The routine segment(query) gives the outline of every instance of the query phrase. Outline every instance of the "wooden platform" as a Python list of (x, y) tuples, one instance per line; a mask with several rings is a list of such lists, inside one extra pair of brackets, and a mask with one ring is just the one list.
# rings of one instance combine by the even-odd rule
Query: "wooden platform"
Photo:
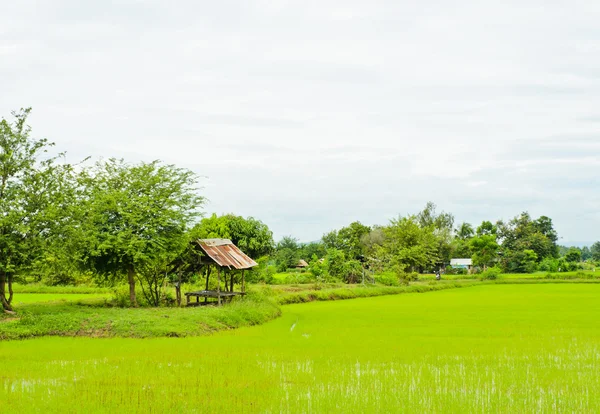
[[(220, 304), (221, 303), (221, 299), (226, 300), (230, 300), (236, 296), (243, 296), (247, 294), (244, 292), (231, 292), (223, 291), (205, 290), (201, 290), (203, 291), (189, 292), (185, 293), (186, 298), (187, 302), (187, 306), (199, 306), (208, 304), (212, 304), (215, 302), (208, 302), (207, 299), (212, 298), (217, 299), (217, 303)], [(196, 297), (196, 302), (191, 302), (191, 297)], [(200, 303), (200, 299), (201, 297), (205, 298), (204, 303)]]

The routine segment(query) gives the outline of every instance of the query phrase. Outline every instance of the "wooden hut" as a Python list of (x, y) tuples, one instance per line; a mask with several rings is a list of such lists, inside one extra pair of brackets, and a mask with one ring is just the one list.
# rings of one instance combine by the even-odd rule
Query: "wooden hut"
[(296, 268), (297, 269), (305, 269), (309, 267), (308, 263), (304, 260), (302, 259), (297, 263)]
[[(231, 300), (234, 296), (245, 295), (245, 286), (244, 271), (258, 265), (256, 262), (245, 254), (228, 239), (200, 239), (195, 242), (204, 254), (201, 259), (200, 263), (206, 266), (206, 285), (205, 290), (185, 293), (187, 302), (187, 306), (196, 306), (200, 305), (200, 298), (204, 297), (204, 304), (207, 304), (209, 298), (215, 298), (220, 306), (223, 300)], [(209, 290), (209, 280), (213, 266), (217, 271), (217, 285), (216, 290)], [(237, 292), (234, 291), (234, 276), (237, 270), (241, 272), (241, 291)], [(230, 270), (230, 280), (228, 281), (224, 269)], [(220, 289), (222, 280), (225, 284), (224, 289)], [(192, 296), (196, 298), (195, 304), (191, 300)]]

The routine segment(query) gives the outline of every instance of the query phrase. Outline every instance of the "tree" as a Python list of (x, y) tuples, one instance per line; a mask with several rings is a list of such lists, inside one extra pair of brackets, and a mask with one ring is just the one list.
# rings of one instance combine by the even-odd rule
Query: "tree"
[(135, 286), (137, 278), (142, 274), (142, 288), (156, 289), (156, 280), (164, 274), (168, 265), (188, 246), (188, 229), (200, 214), (199, 210), (205, 199), (197, 194), (197, 176), (193, 172), (156, 161), (131, 165), (127, 164), (122, 160), (110, 159), (96, 164), (94, 168), (83, 170), (80, 179), (82, 190), (79, 213), (81, 217), (81, 239), (84, 245), (86, 266), (106, 277), (125, 277), (129, 285), (131, 305), (137, 306)]
[(590, 248), (591, 247), (585, 246), (581, 249), (582, 257), (580, 258), (584, 261), (587, 261), (591, 259), (592, 257), (592, 256)]
[(251, 217), (246, 218), (230, 214), (219, 216), (214, 214), (210, 217), (202, 219), (194, 229), (194, 234), (196, 238), (222, 238), (229, 239), (246, 254), (253, 258), (258, 258), (272, 253), (275, 247), (273, 239), (273, 235), (268, 226), (261, 221)]
[(337, 231), (333, 231), (324, 235), (322, 241), (327, 249), (336, 248), (334, 249), (342, 250), (347, 258), (356, 260), (364, 254), (364, 247), (362, 243), (362, 238), (371, 232), (371, 228), (357, 221)]
[(472, 225), (469, 223), (464, 222), (459, 225), (459, 226), (455, 231), (456, 233), (456, 237), (462, 240), (468, 240), (474, 236), (475, 232)]
[(15, 277), (32, 268), (41, 258), (44, 244), (52, 240), (61, 226), (64, 206), (70, 192), (67, 178), (72, 170), (69, 165), (57, 163), (58, 158), (45, 155), (53, 144), (44, 139), (35, 139), (30, 136), (31, 130), (27, 123), (31, 108), (12, 113), (14, 119), (11, 122), (3, 118), (0, 122), (0, 250), (2, 258), (0, 262), (0, 304), (5, 311), (12, 311), (11, 303), (13, 296), (12, 284)]
[(315, 256), (319, 258), (323, 258), (327, 253), (327, 251), (323, 243), (319, 242), (312, 242), (306, 243), (301, 245), (299, 249), (299, 257), (304, 260), (309, 261)]
[(597, 241), (592, 245), (590, 249), (591, 255), (592, 260), (596, 261), (600, 261), (600, 241)]
[(419, 269), (432, 268), (435, 264), (439, 262), (437, 239), (431, 226), (425, 227), (420, 227), (417, 216), (409, 216), (391, 220), (389, 225), (384, 229), (385, 237), (384, 247), (389, 265), (399, 272), (409, 267), (410, 271), (415, 271)]
[(277, 250), (288, 249), (295, 251), (299, 249), (300, 245), (297, 239), (291, 236), (284, 236), (277, 244)]
[(481, 225), (478, 227), (476, 232), (477, 236), (490, 235), (496, 235), (497, 233), (497, 226), (492, 224), (490, 221), (483, 221)]
[(497, 256), (498, 249), (499, 247), (495, 235), (491, 234), (482, 234), (471, 239), (470, 244), (473, 254), (473, 261), (475, 265), (482, 266), (485, 270), (488, 266), (492, 266)]
[(565, 256), (565, 260), (570, 263), (577, 263), (581, 261), (582, 259), (582, 253), (580, 249), (576, 247), (571, 247)]
[(541, 262), (545, 258), (550, 257), (554, 258), (558, 256), (557, 235), (552, 226), (552, 220), (546, 216), (542, 216), (536, 220), (532, 220), (529, 214), (525, 212), (506, 223), (499, 221), (497, 224), (497, 231), (498, 239), (502, 247), (503, 256), (502, 263), (505, 271), (518, 271), (514, 269), (525, 269), (523, 262), (524, 258), (523, 251), (528, 250), (535, 252), (537, 263)]

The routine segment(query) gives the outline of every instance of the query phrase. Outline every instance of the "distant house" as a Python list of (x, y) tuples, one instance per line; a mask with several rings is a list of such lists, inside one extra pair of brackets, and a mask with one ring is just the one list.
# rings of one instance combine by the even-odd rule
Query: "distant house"
[(473, 268), (473, 266), (472, 259), (468, 258), (460, 258), (456, 259), (451, 259), (450, 264), (451, 267), (455, 269), (465, 269), (469, 271), (470, 272)]
[(296, 269), (305, 269), (309, 267), (308, 263), (304, 260), (301, 259), (296, 266)]

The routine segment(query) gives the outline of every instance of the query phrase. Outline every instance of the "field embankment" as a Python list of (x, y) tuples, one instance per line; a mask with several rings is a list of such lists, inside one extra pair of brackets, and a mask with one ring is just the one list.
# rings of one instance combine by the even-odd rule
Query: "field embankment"
[(161, 337), (179, 337), (204, 335), (219, 331), (260, 324), (279, 316), (281, 311), (272, 301), (250, 298), (223, 307), (187, 308), (128, 308), (106, 307), (99, 300), (95, 303), (81, 302), (30, 303), (17, 308), (17, 317), (9, 317), (5, 316), (0, 318), (0, 340), (29, 338), (43, 336), (129, 337), (136, 338)]

